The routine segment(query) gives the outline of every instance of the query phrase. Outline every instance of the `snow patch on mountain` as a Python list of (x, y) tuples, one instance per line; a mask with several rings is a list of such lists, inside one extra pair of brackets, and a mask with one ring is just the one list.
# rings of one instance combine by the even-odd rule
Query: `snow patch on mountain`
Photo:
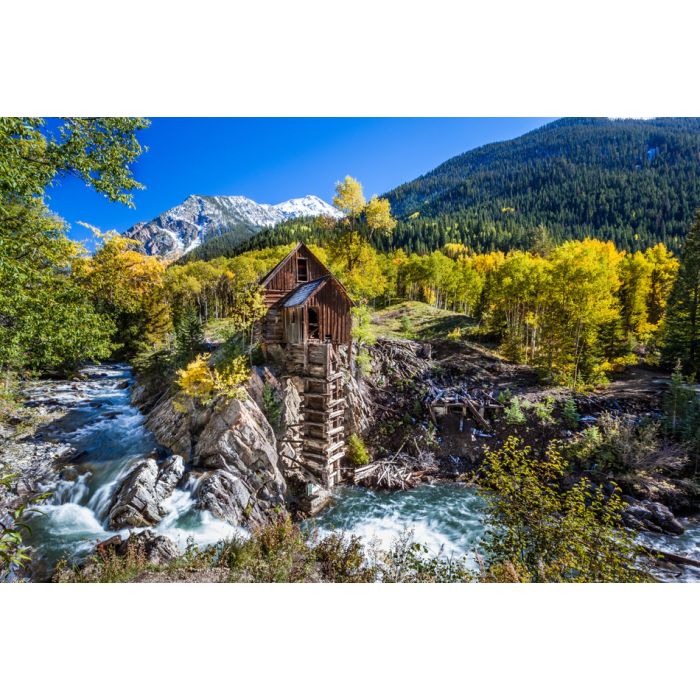
[(227, 233), (239, 236), (242, 241), (264, 228), (271, 227), (287, 220), (302, 217), (330, 216), (337, 219), (343, 216), (340, 211), (315, 195), (292, 199), (274, 205), (258, 203), (244, 196), (209, 196), (191, 195), (182, 203), (163, 213), (151, 221), (138, 223), (123, 234), (139, 242), (147, 253), (172, 258), (176, 258), (197, 247), (205, 240)]

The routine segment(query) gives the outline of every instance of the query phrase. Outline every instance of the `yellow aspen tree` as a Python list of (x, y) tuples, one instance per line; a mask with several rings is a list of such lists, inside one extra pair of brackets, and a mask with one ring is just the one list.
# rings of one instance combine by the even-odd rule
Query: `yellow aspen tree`
[(344, 213), (347, 217), (356, 219), (361, 215), (366, 205), (366, 201), (361, 183), (348, 174), (343, 181), (336, 183), (336, 194), (333, 200), (334, 206)]

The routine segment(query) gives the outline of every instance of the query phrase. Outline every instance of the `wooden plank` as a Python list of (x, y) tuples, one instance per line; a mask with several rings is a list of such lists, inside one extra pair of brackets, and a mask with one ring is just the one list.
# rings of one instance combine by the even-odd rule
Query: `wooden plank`
[(343, 448), (343, 450), (335, 454), (328, 460), (329, 464), (332, 464), (343, 458), (345, 455), (345, 451)]
[(486, 419), (482, 417), (477, 409), (473, 403), (470, 399), (465, 399), (465, 404), (469, 410), (472, 416), (477, 423), (482, 429), (486, 430), (490, 430), (491, 427), (489, 423)]
[(310, 409), (306, 409), (304, 412), (305, 415), (310, 413), (317, 414), (322, 416), (326, 416), (330, 421), (343, 416), (345, 412), (345, 408), (341, 408), (328, 412), (320, 410)]
[(315, 452), (321, 454), (327, 454), (333, 451), (336, 445), (332, 444), (329, 444), (328, 440), (309, 437), (305, 436), (303, 439), (303, 448), (305, 452), (308, 447)]

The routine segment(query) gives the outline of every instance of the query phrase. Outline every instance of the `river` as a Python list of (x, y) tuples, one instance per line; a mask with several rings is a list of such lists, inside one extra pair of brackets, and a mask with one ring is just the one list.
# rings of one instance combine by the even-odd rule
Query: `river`
[[(143, 415), (131, 403), (128, 385), (133, 379), (128, 365), (104, 365), (84, 368), (86, 380), (81, 382), (38, 382), (28, 389), (28, 397), (34, 405), (61, 406), (66, 414), (43, 431), (53, 439), (69, 443), (77, 454), (69, 466), (61, 470), (55, 481), (43, 485), (53, 494), (31, 519), (32, 534), (28, 542), (33, 548), (33, 573), (36, 580), (45, 580), (59, 559), (79, 559), (92, 551), (97, 540), (103, 540), (115, 534), (127, 535), (127, 531), (109, 531), (107, 517), (110, 500), (119, 483), (136, 460), (152, 454), (159, 449), (154, 437), (145, 427)], [(432, 486), (427, 485), (405, 492), (384, 492), (348, 487), (338, 489), (335, 503), (305, 525), (317, 528), (321, 534), (336, 530), (358, 535), (386, 549), (406, 530), (436, 555), (458, 558), (464, 556), (474, 566), (473, 552), (483, 532), (481, 500), (475, 490), (459, 485), (443, 484)], [(172, 538), (182, 550), (190, 540), (202, 547), (222, 539), (246, 535), (243, 531), (194, 507), (193, 495), (186, 483), (164, 503), (168, 513), (153, 530)], [(686, 520), (687, 532), (679, 537), (643, 534), (644, 543), (700, 560), (700, 520)], [(681, 575), (666, 580), (700, 580), (700, 570), (688, 569)]]
[(346, 487), (338, 489), (336, 502), (311, 521), (321, 534), (336, 530), (360, 536), (367, 542), (373, 541), (380, 548), (389, 549), (394, 541), (407, 531), (411, 532), (414, 540), (426, 546), (432, 554), (453, 558), (466, 557), (469, 565), (475, 566), (474, 551), (483, 533), (482, 502), (475, 489), (456, 484), (423, 485), (407, 491), (378, 491), (356, 487)]
[[(153, 436), (144, 426), (144, 416), (130, 402), (130, 391), (123, 384), (133, 379), (128, 365), (88, 366), (83, 372), (87, 379), (81, 382), (39, 382), (27, 391), (33, 404), (59, 405), (66, 410), (65, 416), (47, 428), (52, 438), (69, 443), (77, 453), (77, 458), (71, 461), (71, 466), (62, 470), (57, 481), (43, 485), (53, 494), (30, 520), (32, 533), (27, 542), (33, 547), (33, 576), (38, 579), (45, 579), (59, 559), (78, 559), (93, 550), (97, 540), (103, 540), (117, 534), (127, 535), (127, 531), (116, 532), (108, 529), (107, 518), (110, 500), (119, 483), (136, 460), (152, 454), (158, 447)], [(211, 516), (208, 512), (195, 509), (192, 494), (187, 488), (178, 488), (164, 504), (168, 514), (153, 529), (172, 538), (181, 548), (185, 548), (189, 539), (202, 546), (241, 534), (241, 530)]]

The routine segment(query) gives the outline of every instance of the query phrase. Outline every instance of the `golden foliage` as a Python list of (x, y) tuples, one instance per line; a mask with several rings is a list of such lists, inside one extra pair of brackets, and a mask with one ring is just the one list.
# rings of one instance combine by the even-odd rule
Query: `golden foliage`
[(366, 202), (361, 183), (348, 174), (343, 181), (336, 183), (336, 194), (333, 200), (333, 205), (353, 219), (360, 216), (365, 208)]
[(206, 404), (221, 396), (242, 399), (246, 396), (242, 384), (251, 376), (246, 356), (240, 356), (229, 361), (221, 370), (210, 366), (211, 355), (207, 353), (199, 355), (183, 369), (178, 370), (177, 386), (184, 395)]
[(373, 196), (365, 208), (365, 215), (368, 227), (374, 232), (379, 232), (385, 235), (390, 235), (396, 227), (397, 223), (391, 213), (389, 200)]

